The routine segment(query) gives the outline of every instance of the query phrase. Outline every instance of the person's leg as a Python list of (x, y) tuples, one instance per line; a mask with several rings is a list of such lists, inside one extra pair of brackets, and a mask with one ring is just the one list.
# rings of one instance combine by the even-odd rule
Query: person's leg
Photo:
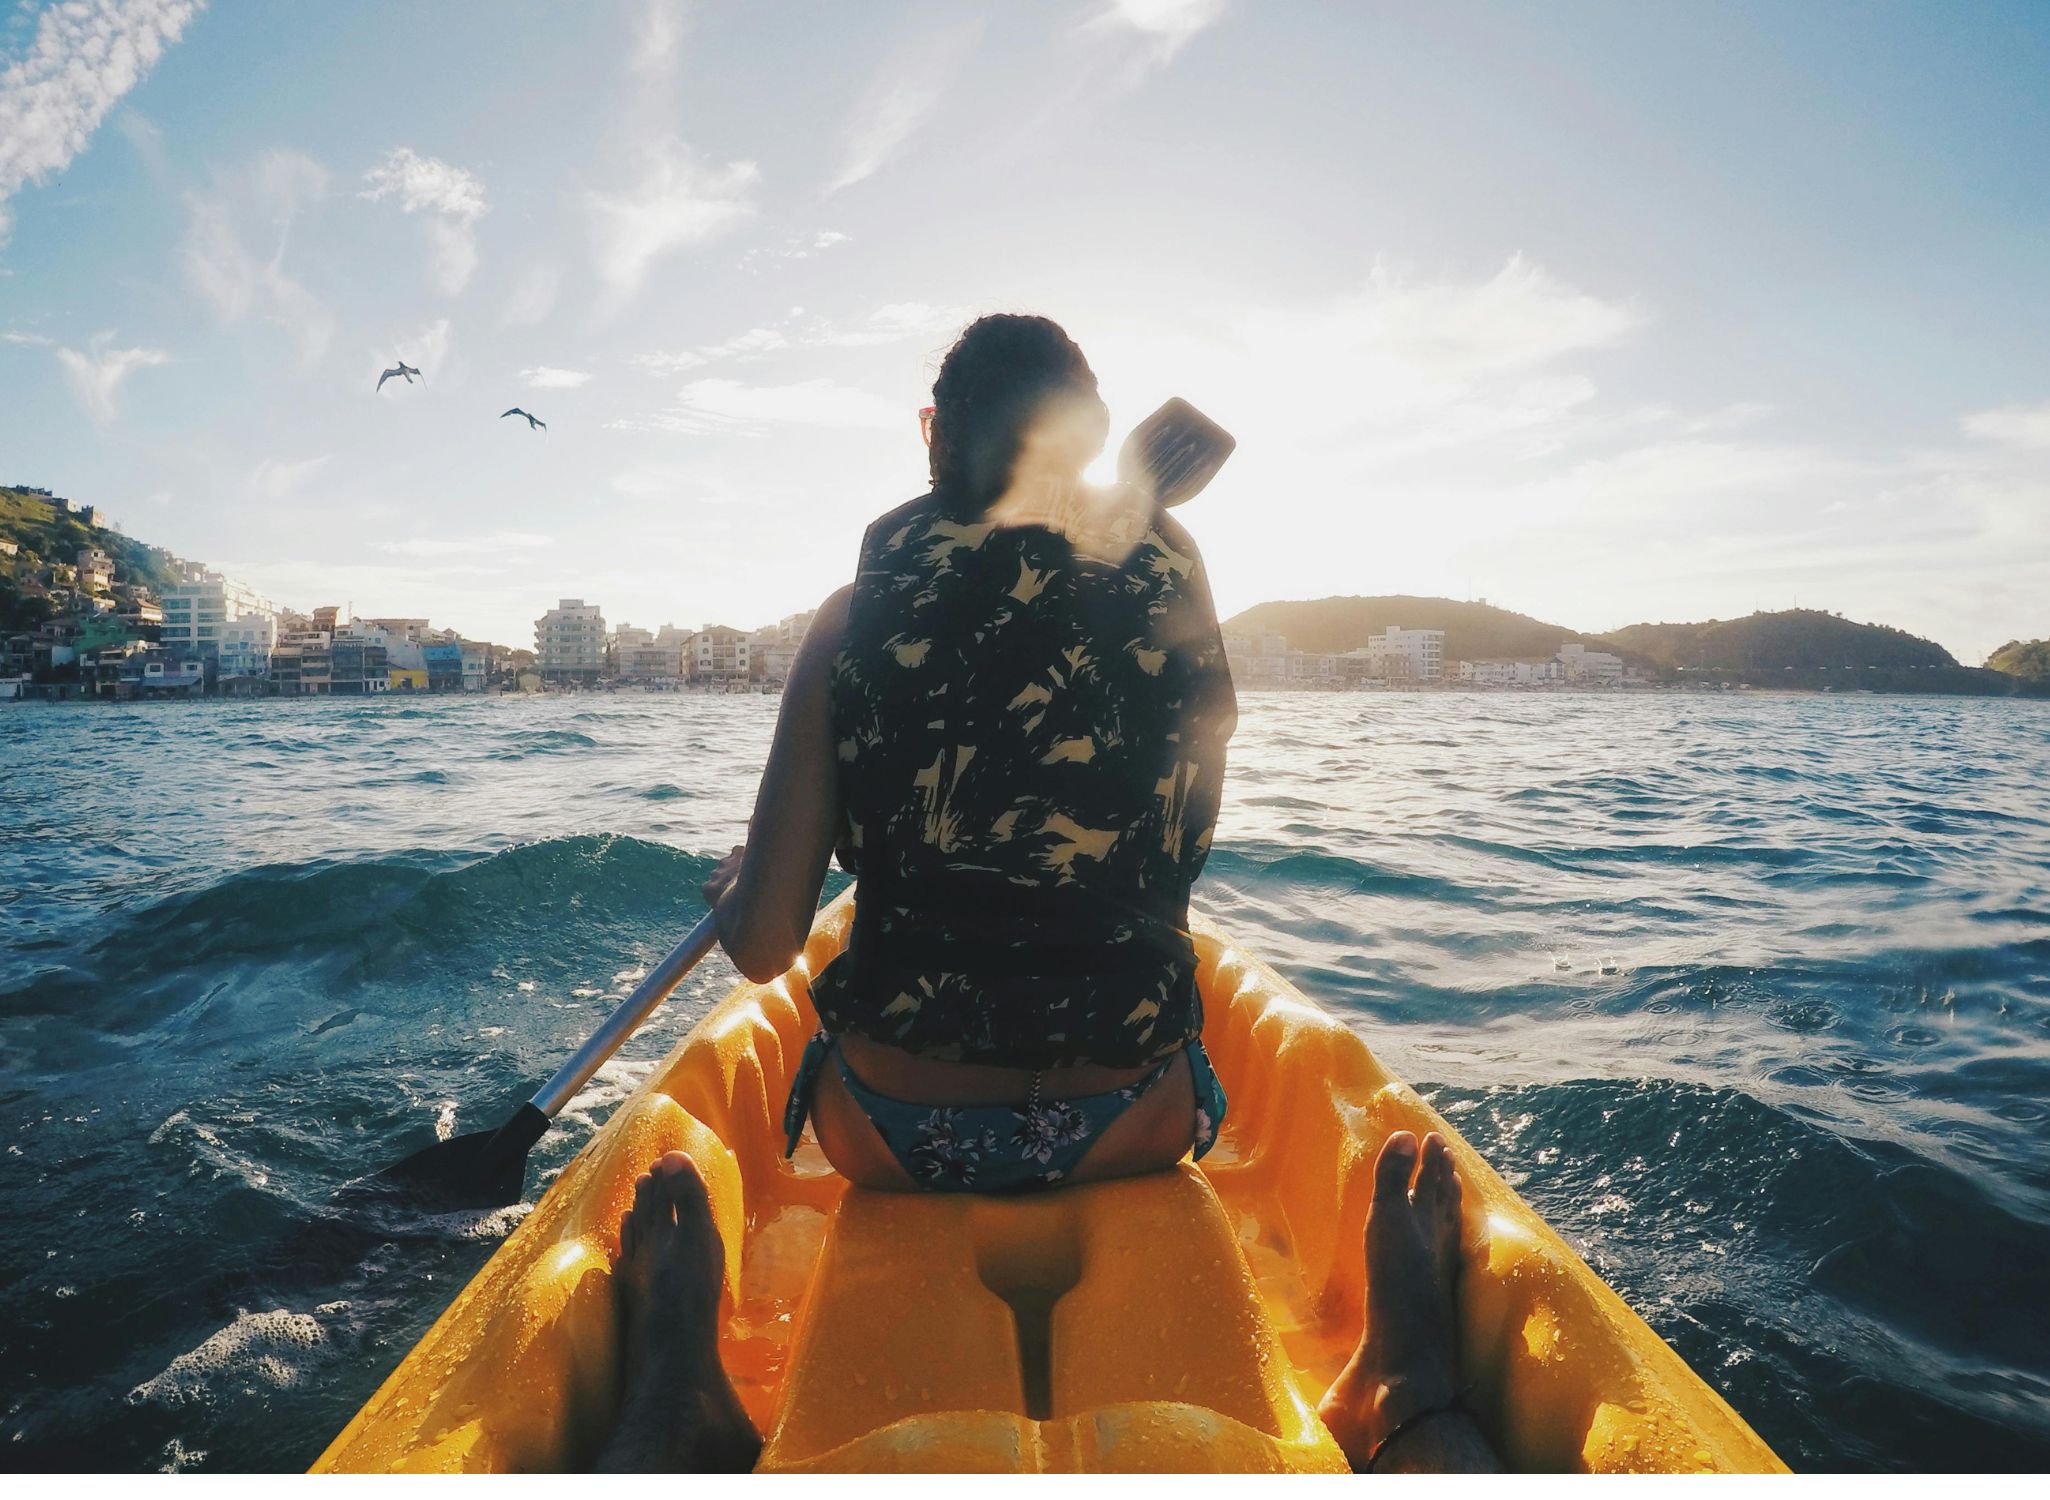
[(746, 1472), (753, 1467), (762, 1445), (718, 1359), (718, 1308), (724, 1274), (724, 1247), (712, 1219), (707, 1189), (693, 1161), (683, 1152), (670, 1152), (637, 1181), (633, 1206), (621, 1221), (621, 1250), (614, 1272), (623, 1342), (623, 1386), (619, 1420), (595, 1467), (601, 1472)]
[(1501, 1463), (1470, 1416), (1452, 1406), (1459, 1391), (1455, 1287), (1460, 1263), (1461, 1185), (1444, 1138), (1433, 1131), (1420, 1145), (1414, 1133), (1399, 1130), (1388, 1137), (1374, 1166), (1373, 1191), (1365, 1230), (1366, 1316), (1361, 1343), (1320, 1404), (1319, 1413), (1356, 1471), (1364, 1471), (1378, 1450), (1375, 1472), (1497, 1472)]

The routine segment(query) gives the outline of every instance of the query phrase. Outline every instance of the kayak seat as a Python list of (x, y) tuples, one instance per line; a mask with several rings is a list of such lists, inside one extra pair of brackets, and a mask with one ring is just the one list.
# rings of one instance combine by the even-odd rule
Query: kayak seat
[(760, 1467), (788, 1471), (1149, 1471), (1224, 1468), (1239, 1471), (1344, 1471), (1344, 1458), (1293, 1387), (1222, 1206), (1200, 1171), (1186, 1164), (1174, 1172), (1026, 1197), (929, 1196), (848, 1191), (828, 1232), (803, 1313), (781, 1407)]

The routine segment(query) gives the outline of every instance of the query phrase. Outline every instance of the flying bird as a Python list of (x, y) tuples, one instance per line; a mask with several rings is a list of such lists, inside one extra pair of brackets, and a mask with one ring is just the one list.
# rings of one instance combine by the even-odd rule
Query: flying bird
[(394, 367), (384, 370), (378, 379), (377, 389), (381, 391), (382, 385), (391, 378), (402, 377), (411, 385), (415, 376), (421, 375), (421, 371), (416, 367), (407, 366), (402, 359)]
[(530, 425), (530, 430), (537, 429), (546, 430), (547, 424), (521, 408), (515, 407), (502, 413), (501, 418), (513, 416), (523, 417)]

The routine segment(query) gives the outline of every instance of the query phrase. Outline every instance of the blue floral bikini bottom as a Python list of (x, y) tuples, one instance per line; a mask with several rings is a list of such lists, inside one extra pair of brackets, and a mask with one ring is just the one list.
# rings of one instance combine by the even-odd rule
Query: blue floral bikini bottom
[[(846, 1088), (906, 1172), (921, 1186), (934, 1191), (1022, 1192), (1058, 1185), (1079, 1163), (1103, 1132), (1168, 1073), (1172, 1055), (1133, 1084), (1100, 1094), (1042, 1101), (1037, 1074), (1024, 1105), (936, 1106), (898, 1100), (869, 1089), (850, 1068), (833, 1035), (821, 1030), (806, 1046), (785, 1107), (786, 1157), (795, 1152), (810, 1112), (819, 1070), (833, 1058)], [(1201, 1159), (1215, 1142), (1226, 1111), (1226, 1095), (1199, 1040), (1186, 1046), (1196, 1098), (1193, 1156)]]

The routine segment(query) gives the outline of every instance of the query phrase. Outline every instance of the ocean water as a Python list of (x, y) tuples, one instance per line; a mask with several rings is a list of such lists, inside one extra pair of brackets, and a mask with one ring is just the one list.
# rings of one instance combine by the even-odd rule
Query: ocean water
[[(1798, 1469), (2050, 1467), (2050, 703), (1791, 696), (1248, 696), (1218, 840), (1197, 901), (1371, 1040)], [(519, 1209), (380, 1226), (357, 1242), (305, 1239), (334, 1189), (431, 1134), (489, 1125), (531, 1090), (699, 912), (698, 880), (743, 830), (775, 700), (627, 694), (609, 697), (0, 708), (0, 1468), (269, 1469), (307, 1464), (515, 1222)], [(734, 976), (719, 960), (703, 968), (574, 1104), (535, 1156), (552, 1173)]]

